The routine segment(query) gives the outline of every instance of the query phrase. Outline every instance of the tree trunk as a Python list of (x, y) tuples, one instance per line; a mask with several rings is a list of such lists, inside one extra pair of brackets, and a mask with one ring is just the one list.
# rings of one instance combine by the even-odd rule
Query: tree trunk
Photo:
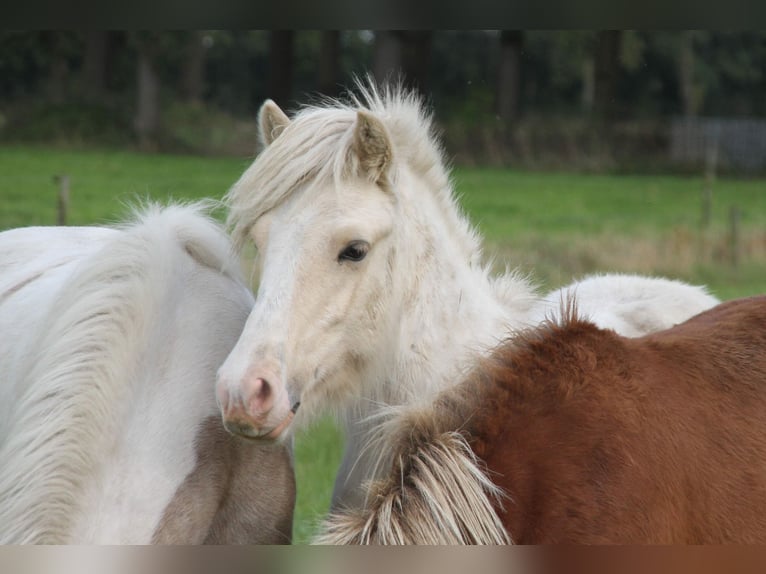
[(405, 33), (405, 39), (403, 59), (403, 68), (407, 85), (423, 94), (427, 93), (429, 85), (429, 72), (431, 56), (432, 39), (433, 35), (432, 31), (410, 31)]
[(46, 88), (46, 93), (48, 100), (54, 103), (61, 103), (64, 101), (66, 80), (68, 75), (68, 64), (65, 55), (63, 35), (65, 32), (59, 31), (44, 32), (46, 38), (49, 52), (49, 56), (50, 68), (49, 66)]
[(134, 125), (141, 147), (151, 149), (155, 147), (160, 123), (160, 81), (156, 67), (156, 48), (151, 39), (139, 39), (138, 46), (137, 75), (137, 111), (134, 121)]
[(407, 87), (426, 93), (428, 88), (428, 75), (430, 64), (432, 37), (433, 33), (429, 31), (382, 31), (376, 33), (373, 68), (375, 77), (378, 83), (401, 79)]
[(203, 99), (204, 79), (205, 51), (205, 47), (203, 43), (203, 32), (199, 31), (192, 31), (188, 33), (188, 39), (185, 54), (182, 81), (182, 93), (185, 100), (190, 103), (197, 104), (201, 104)]
[(292, 84), (294, 53), (294, 30), (275, 30), (270, 33), (270, 58), (269, 81), (269, 97), (283, 108), (287, 106), (292, 96)]
[(595, 65), (593, 55), (585, 57), (582, 67), (582, 90), (581, 101), (583, 108), (586, 113), (591, 113), (594, 107), (595, 91)]
[(607, 120), (614, 119), (617, 113), (616, 96), (616, 85), (619, 73), (619, 56), (622, 34), (620, 30), (598, 31), (596, 40), (594, 64), (594, 111), (600, 117)]
[(520, 73), (521, 65), (521, 52), (523, 45), (523, 31), (503, 30), (500, 35), (500, 49), (496, 96), (496, 113), (503, 122), (508, 123), (518, 118), (520, 110), (521, 77)]
[(322, 32), (319, 57), (318, 85), (320, 92), (329, 96), (336, 96), (338, 93), (340, 49), (340, 32), (336, 30)]
[(696, 92), (694, 80), (694, 64), (693, 31), (682, 31), (680, 34), (680, 41), (678, 63), (678, 70), (679, 90), (682, 106), (682, 110), (685, 117), (694, 116), (698, 113), (699, 107), (699, 99)]
[(401, 32), (395, 31), (376, 31), (375, 38), (373, 62), (373, 73), (376, 80), (379, 84), (392, 80), (398, 79), (403, 74), (402, 65), (402, 54), (403, 50), (402, 43), (403, 37)]
[(86, 35), (85, 53), (81, 77), (81, 91), (87, 97), (98, 100), (103, 99), (106, 89), (106, 77), (108, 32), (104, 31), (88, 31)]

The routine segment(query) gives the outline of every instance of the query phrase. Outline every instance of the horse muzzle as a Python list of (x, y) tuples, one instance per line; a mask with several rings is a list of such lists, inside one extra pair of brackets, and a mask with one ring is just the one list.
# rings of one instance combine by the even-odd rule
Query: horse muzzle
[(298, 401), (290, 409), (285, 417), (275, 426), (270, 427), (266, 425), (259, 427), (253, 426), (249, 421), (235, 418), (227, 419), (224, 415), (223, 422), (224, 426), (228, 432), (234, 435), (253, 440), (275, 441), (286, 434), (285, 432), (290, 426), (300, 404)]
[(300, 403), (296, 402), (291, 407), (285, 389), (278, 392), (265, 378), (255, 378), (244, 382), (231, 391), (229, 386), (220, 381), (217, 387), (217, 397), (225, 428), (232, 434), (251, 439), (266, 440), (276, 440), (289, 428)]

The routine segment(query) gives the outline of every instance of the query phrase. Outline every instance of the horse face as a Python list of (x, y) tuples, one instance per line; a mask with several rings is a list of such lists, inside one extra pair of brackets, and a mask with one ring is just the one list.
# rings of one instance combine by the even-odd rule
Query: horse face
[(277, 438), (287, 426), (299, 402), (306, 411), (323, 398), (336, 400), (349, 395), (389, 323), (382, 312), (389, 307), (393, 227), (395, 203), (392, 195), (367, 179), (356, 178), (339, 186), (315, 186), (304, 189), (259, 219), (250, 232), (258, 250), (261, 279), (255, 305), (240, 339), (219, 372), (217, 392), (226, 427), (232, 432), (255, 438)]

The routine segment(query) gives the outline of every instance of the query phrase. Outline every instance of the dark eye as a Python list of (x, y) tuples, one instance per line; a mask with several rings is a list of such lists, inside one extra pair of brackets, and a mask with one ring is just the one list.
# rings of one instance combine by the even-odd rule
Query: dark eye
[(350, 242), (339, 254), (338, 257), (338, 262), (349, 261), (357, 262), (364, 259), (369, 250), (369, 244), (364, 241), (359, 240)]

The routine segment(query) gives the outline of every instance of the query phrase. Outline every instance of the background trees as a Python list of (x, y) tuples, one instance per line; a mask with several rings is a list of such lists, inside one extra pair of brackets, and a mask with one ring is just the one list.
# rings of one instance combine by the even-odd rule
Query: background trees
[[(0, 31), (0, 139), (21, 139), (110, 142), (164, 149), (213, 150), (196, 140), (216, 140), (226, 149), (224, 133), (237, 135), (236, 121), (251, 121), (261, 102), (269, 96), (288, 109), (316, 94), (337, 95), (353, 76), (370, 72), (378, 79), (401, 78), (405, 84), (424, 93), (433, 105), (438, 120), (449, 131), (456, 125), (482, 130), (480, 134), (447, 134), (453, 143), (473, 138), (509, 148), (512, 157), (520, 158), (519, 146), (535, 147), (528, 134), (541, 134), (541, 123), (550, 134), (587, 123), (591, 138), (614, 135), (625, 122), (667, 122), (676, 117), (766, 117), (766, 32), (646, 31), (302, 31), (188, 31), (184, 32), (58, 31)], [(587, 139), (583, 134), (572, 136), (571, 149), (582, 147)], [(655, 143), (667, 135), (653, 136)]]

